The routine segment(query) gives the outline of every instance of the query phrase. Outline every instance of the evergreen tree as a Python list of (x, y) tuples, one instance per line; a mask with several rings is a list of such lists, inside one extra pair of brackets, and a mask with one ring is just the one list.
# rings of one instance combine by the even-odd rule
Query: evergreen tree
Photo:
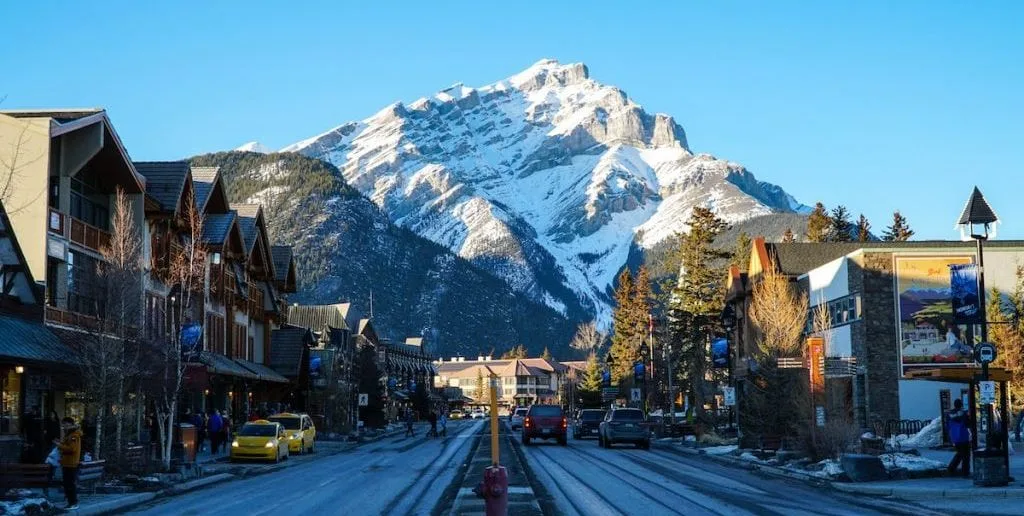
[(824, 205), (820, 202), (818, 202), (809, 216), (808, 221), (807, 232), (805, 236), (808, 242), (823, 242), (827, 240), (831, 224), (831, 220)]
[(383, 426), (384, 422), (383, 403), (383, 387), (380, 380), (381, 374), (376, 362), (376, 352), (373, 346), (364, 346), (359, 352), (359, 393), (366, 393), (368, 397), (368, 406), (360, 407), (359, 416), (367, 428), (374, 428)]
[(525, 348), (522, 344), (520, 344), (502, 354), (501, 359), (522, 359), (527, 358), (527, 352)]
[(795, 237), (793, 233), (791, 228), (787, 228), (784, 233), (782, 240), (783, 243), (791, 243), (795, 242)]
[(588, 357), (586, 369), (578, 388), (579, 396), (581, 399), (583, 408), (598, 408), (601, 404), (602, 374), (602, 369), (601, 365), (597, 359), (596, 353), (591, 352)]
[(487, 391), (487, 383), (486, 383), (482, 372), (482, 368), (478, 368), (478, 372), (476, 382), (476, 397), (477, 401), (483, 403), (489, 401), (489, 394)]
[(726, 229), (727, 224), (708, 209), (698, 207), (694, 209), (689, 221), (690, 231), (681, 241), (680, 253), (682, 258), (680, 278), (672, 293), (668, 311), (668, 340), (674, 350), (678, 350), (679, 366), (675, 368), (681, 380), (680, 392), (690, 392), (693, 399), (691, 404), (698, 412), (698, 417), (704, 418), (703, 409), (704, 401), (713, 395), (705, 380), (710, 366), (707, 351), (709, 336), (716, 332), (724, 298), (723, 271), (714, 264), (718, 261), (729, 258), (728, 252), (714, 248), (713, 243), (716, 236)]
[(861, 213), (856, 224), (857, 238), (858, 242), (868, 242), (871, 236), (870, 231), (871, 226), (869, 222), (866, 217)]
[(853, 230), (853, 225), (850, 220), (850, 215), (845, 206), (839, 205), (833, 209), (829, 217), (829, 236), (828, 240), (834, 242), (850, 242), (853, 238), (852, 234)]
[(548, 360), (552, 360), (552, 356), (547, 346), (546, 345), (541, 356), (542, 359)]
[[(733, 252), (731, 261), (731, 265), (739, 267), (742, 270), (744, 270), (744, 266), (749, 259), (751, 250), (751, 239), (747, 233), (744, 231), (738, 235)], [(792, 236), (791, 230), (790, 235)]]
[(623, 380), (629, 375), (632, 365), (638, 358), (638, 347), (635, 330), (636, 312), (634, 290), (632, 276), (628, 268), (623, 270), (619, 277), (615, 295), (616, 306), (613, 313), (613, 332), (610, 353), (612, 360), (612, 367), (611, 371), (613, 380)]
[(907, 241), (913, 236), (914, 232), (909, 226), (905, 217), (897, 209), (893, 215), (893, 223), (883, 232), (883, 240), (888, 241)]

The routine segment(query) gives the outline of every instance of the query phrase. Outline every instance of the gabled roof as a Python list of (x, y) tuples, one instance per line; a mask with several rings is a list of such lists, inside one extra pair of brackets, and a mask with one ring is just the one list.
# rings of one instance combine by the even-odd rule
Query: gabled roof
[(257, 220), (261, 215), (261, 205), (257, 204), (230, 204), (231, 209), (236, 212), (243, 237), (245, 245), (245, 251), (250, 254), (256, 241), (259, 236), (259, 229), (257, 226)]
[(314, 341), (313, 335), (308, 328), (289, 326), (271, 331), (271, 338), (270, 355), (268, 361), (269, 366), (284, 376), (294, 378), (299, 376), (302, 370), (302, 361), (306, 355), (305, 351)]
[(295, 292), (297, 285), (297, 276), (292, 247), (283, 245), (273, 245), (270, 250), (273, 263), (274, 278), (283, 292)]
[(866, 243), (802, 243), (774, 243), (766, 244), (766, 249), (770, 258), (775, 260), (778, 270), (788, 276), (798, 276), (838, 258), (864, 247)]
[(221, 214), (210, 214), (206, 215), (203, 221), (203, 241), (210, 245), (224, 245), (233, 228), (236, 228), (236, 215), (232, 212)]
[[(0, 200), (0, 269), (3, 273), (2, 278), (11, 284), (0, 283), (0, 298), (10, 294), (8, 288), (16, 289), (18, 293), (18, 302), (26, 306), (35, 315), (36, 310), (41, 317), (44, 294), (42, 286), (37, 284), (27, 263), (22, 249), (15, 234), (3, 203)], [(17, 309), (21, 313), (21, 306)]]
[(185, 186), (190, 178), (190, 167), (186, 161), (150, 161), (146, 162), (134, 162), (136, 170), (147, 179), (146, 193), (159, 202), (163, 211), (170, 212), (175, 212), (180, 204), (181, 198), (185, 190)]
[(218, 207), (217, 213), (229, 210), (229, 203), (219, 171), (219, 167), (194, 167), (191, 168), (196, 199), (196, 205), (201, 212), (209, 213), (209, 207), (212, 198)]

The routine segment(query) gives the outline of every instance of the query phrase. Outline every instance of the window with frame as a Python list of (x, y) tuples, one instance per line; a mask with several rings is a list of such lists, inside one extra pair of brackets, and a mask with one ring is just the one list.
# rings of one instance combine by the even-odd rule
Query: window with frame
[(232, 358), (245, 358), (244, 355), (248, 342), (247, 331), (247, 327), (241, 324), (235, 323), (234, 327), (232, 347)]
[(152, 341), (158, 340), (167, 336), (166, 313), (166, 298), (152, 293), (146, 293), (146, 334), (148, 339)]
[(225, 354), (225, 323), (223, 318), (213, 313), (207, 313), (207, 340), (209, 351), (220, 354)]
[[(825, 302), (830, 314), (830, 321), (833, 328), (858, 321), (862, 318), (862, 300), (860, 294), (853, 294)], [(809, 308), (805, 332), (808, 333), (813, 333), (814, 329), (814, 321), (815, 313), (821, 305)]]
[(97, 187), (95, 175), (87, 174), (84, 179), (77, 177), (71, 179), (71, 216), (91, 225), (104, 230), (109, 230), (110, 196), (100, 191)]
[(105, 314), (105, 297), (102, 285), (102, 279), (99, 275), (99, 269), (103, 262), (84, 253), (70, 250), (68, 254), (67, 270), (68, 300), (68, 310), (79, 313), (92, 316), (101, 316)]

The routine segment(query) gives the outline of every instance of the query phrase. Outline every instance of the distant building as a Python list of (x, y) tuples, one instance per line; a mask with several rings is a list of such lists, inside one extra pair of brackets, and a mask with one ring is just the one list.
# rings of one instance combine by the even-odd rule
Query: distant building
[(492, 374), (499, 376), (498, 403), (503, 407), (527, 406), (538, 403), (562, 404), (565, 396), (564, 390), (569, 377), (569, 367), (557, 361), (538, 358), (514, 359), (495, 359), (480, 355), (475, 361), (457, 357), (437, 362), (438, 375), (435, 380), (435, 388), (456, 387), (461, 389), (464, 396), (473, 400), (480, 406), (490, 402), (483, 400), (488, 393), (477, 393), (478, 378), (483, 377), (485, 386), (489, 384), (489, 379)]

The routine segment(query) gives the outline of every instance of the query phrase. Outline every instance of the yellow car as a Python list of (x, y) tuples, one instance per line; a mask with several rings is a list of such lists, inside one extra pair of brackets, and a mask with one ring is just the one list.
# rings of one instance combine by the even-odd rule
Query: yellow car
[(287, 435), (289, 452), (300, 454), (315, 452), (315, 447), (316, 429), (310, 417), (306, 414), (286, 413), (269, 416), (269, 421), (281, 424), (284, 428)]
[(288, 440), (285, 428), (279, 423), (266, 420), (258, 420), (251, 422), (245, 423), (237, 433), (231, 444), (230, 459), (234, 461), (241, 459), (261, 459), (279, 462), (282, 458), (287, 459), (289, 455), (289, 449)]

